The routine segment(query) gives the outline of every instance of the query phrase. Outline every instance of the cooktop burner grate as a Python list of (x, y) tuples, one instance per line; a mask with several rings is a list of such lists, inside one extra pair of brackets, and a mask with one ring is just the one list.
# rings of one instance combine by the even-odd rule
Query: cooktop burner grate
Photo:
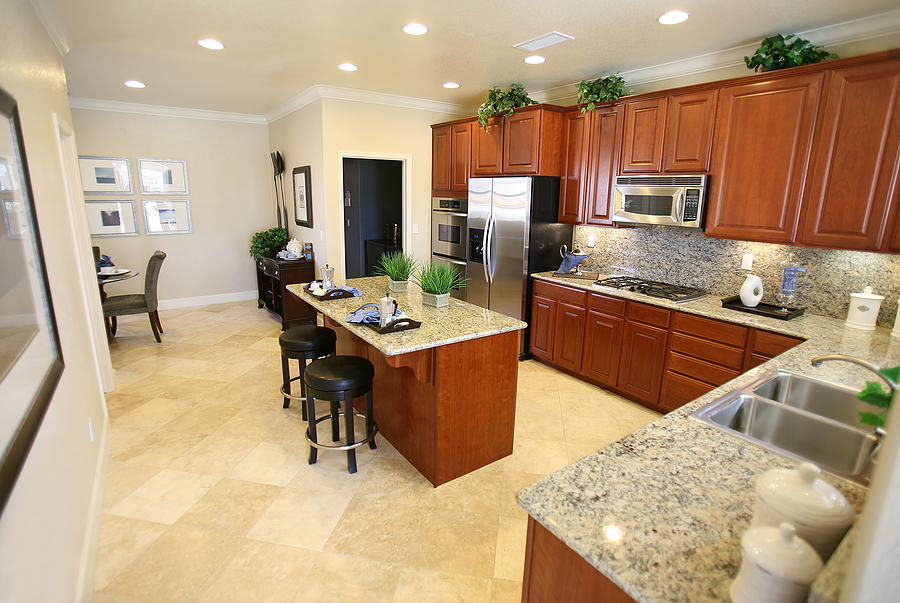
[(696, 300), (705, 296), (706, 292), (697, 288), (687, 287), (633, 277), (621, 276), (594, 281), (596, 285), (631, 291), (655, 297), (671, 300), (675, 303), (682, 303)]

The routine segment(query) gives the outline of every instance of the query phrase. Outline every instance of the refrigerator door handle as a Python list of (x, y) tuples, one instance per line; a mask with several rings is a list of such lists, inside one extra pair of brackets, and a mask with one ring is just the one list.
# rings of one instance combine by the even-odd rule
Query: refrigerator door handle
[(495, 238), (496, 221), (492, 213), (491, 243), (491, 247), (487, 250), (491, 257), (490, 264), (490, 282), (493, 283), (494, 276), (495, 276), (497, 260), (496, 255), (494, 252), (495, 247), (494, 243), (496, 243)]
[(491, 259), (490, 253), (492, 237), (492, 229), (493, 215), (490, 215), (487, 220), (485, 231), (485, 240), (483, 250), (483, 266), (486, 280), (489, 284), (492, 280)]

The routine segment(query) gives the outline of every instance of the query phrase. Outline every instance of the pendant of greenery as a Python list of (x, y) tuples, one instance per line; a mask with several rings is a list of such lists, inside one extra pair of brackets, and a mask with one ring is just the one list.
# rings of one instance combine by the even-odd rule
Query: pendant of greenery
[(606, 103), (614, 101), (623, 96), (633, 94), (634, 90), (625, 93), (625, 80), (619, 75), (620, 71), (615, 74), (592, 81), (582, 80), (577, 89), (578, 94), (577, 101), (581, 108), (582, 113), (593, 110), (596, 104)]
[[(880, 383), (867, 380), (865, 389), (858, 393), (857, 397), (861, 400), (873, 406), (885, 409), (885, 413), (866, 413), (860, 412), (860, 424), (880, 427), (884, 426), (888, 411), (890, 410), (892, 394), (884, 391)], [(896, 383), (900, 374), (900, 367), (893, 367), (895, 368), (879, 369), (881, 373)]]
[(411, 276), (414, 283), (421, 287), (424, 292), (439, 295), (448, 293), (453, 289), (464, 286), (467, 279), (461, 276), (456, 268), (450, 264), (430, 262), (428, 265), (420, 267), (418, 271)]
[(400, 251), (389, 253), (382, 253), (380, 260), (379, 266), (375, 268), (375, 274), (381, 276), (386, 275), (393, 281), (408, 281), (417, 266), (418, 262), (412, 255), (404, 253)]
[(251, 239), (251, 246), (249, 252), (252, 257), (257, 260), (262, 257), (271, 258), (275, 258), (277, 253), (283, 249), (289, 241), (288, 232), (283, 228), (275, 227), (265, 231), (260, 231), (254, 234)]
[(522, 85), (513, 83), (508, 91), (504, 91), (496, 86), (490, 89), (486, 97), (485, 102), (480, 105), (478, 112), (478, 123), (487, 131), (489, 118), (495, 115), (500, 115), (505, 118), (513, 114), (515, 109), (531, 105), (537, 104), (536, 101), (532, 100)]
[(757, 72), (762, 71), (772, 71), (784, 68), (823, 62), (827, 59), (839, 59), (838, 55), (821, 49), (821, 47), (807, 40), (798, 37), (794, 34), (783, 35), (777, 34), (763, 40), (760, 46), (752, 57), (744, 57), (747, 67)]

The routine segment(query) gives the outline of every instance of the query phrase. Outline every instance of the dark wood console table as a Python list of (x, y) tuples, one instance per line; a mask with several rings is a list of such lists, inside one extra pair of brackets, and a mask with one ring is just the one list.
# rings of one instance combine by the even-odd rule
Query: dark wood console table
[(316, 316), (316, 311), (309, 305), (286, 290), (286, 285), (310, 282), (315, 279), (315, 266), (313, 260), (281, 260), (265, 258), (261, 258), (256, 261), (258, 290), (258, 308), (264, 307), (281, 317), (283, 330), (299, 322), (309, 322), (314, 323)]

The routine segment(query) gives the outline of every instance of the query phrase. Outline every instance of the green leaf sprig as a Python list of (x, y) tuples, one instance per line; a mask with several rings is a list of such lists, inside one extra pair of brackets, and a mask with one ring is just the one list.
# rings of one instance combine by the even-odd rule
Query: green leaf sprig
[(430, 262), (429, 264), (421, 267), (412, 277), (413, 282), (421, 287), (423, 291), (437, 295), (448, 293), (453, 289), (465, 286), (465, 283), (468, 279), (461, 276), (456, 267), (450, 264)]
[(395, 282), (404, 281), (408, 281), (418, 264), (417, 260), (411, 255), (399, 251), (388, 253), (382, 253), (380, 257), (380, 262), (374, 271), (376, 275), (385, 275)]
[(489, 90), (485, 100), (480, 106), (478, 112), (478, 124), (488, 132), (488, 120), (495, 115), (506, 117), (513, 114), (515, 109), (536, 104), (536, 101), (532, 100), (523, 86), (514, 83), (507, 92), (495, 86)]
[[(872, 413), (860, 412), (860, 423), (864, 425), (870, 425), (878, 427), (883, 427), (885, 423), (887, 415), (891, 406), (892, 392), (885, 392), (880, 382), (866, 381), (866, 387), (856, 395), (861, 400), (873, 406), (885, 409), (884, 413)], [(882, 374), (896, 383), (900, 375), (900, 366), (892, 368), (880, 369)]]
[(593, 81), (583, 80), (578, 84), (577, 91), (577, 101), (581, 108), (582, 113), (593, 110), (597, 104), (612, 102), (623, 96), (633, 94), (634, 90), (625, 93), (625, 80), (619, 75), (620, 71), (608, 76), (599, 78)]
[(837, 54), (830, 53), (809, 41), (792, 34), (784, 36), (777, 34), (764, 39), (752, 57), (744, 57), (747, 67), (757, 72), (762, 70), (767, 72), (785, 68), (822, 62), (829, 58), (834, 59), (839, 58)]

